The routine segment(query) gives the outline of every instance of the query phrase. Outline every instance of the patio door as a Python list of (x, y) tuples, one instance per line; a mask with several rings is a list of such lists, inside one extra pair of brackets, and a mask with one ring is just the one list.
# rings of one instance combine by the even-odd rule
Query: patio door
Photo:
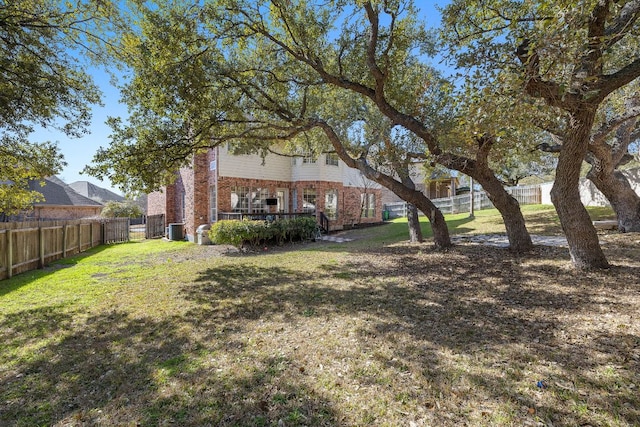
[(276, 190), (277, 206), (277, 212), (280, 213), (288, 213), (289, 209), (289, 198), (288, 189), (282, 189), (282, 188)]

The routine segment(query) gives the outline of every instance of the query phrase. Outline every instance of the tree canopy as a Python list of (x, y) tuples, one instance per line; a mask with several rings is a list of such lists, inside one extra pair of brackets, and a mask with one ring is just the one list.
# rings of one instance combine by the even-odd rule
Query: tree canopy
[(472, 176), (485, 189), (502, 214), (512, 247), (524, 250), (532, 245), (517, 202), (504, 191), (503, 182), (513, 178), (513, 157), (537, 164), (543, 161), (535, 147), (549, 140), (538, 128), (562, 119), (568, 131), (558, 161), (554, 200), (570, 244), (572, 257), (578, 266), (607, 266), (577, 189), (580, 166), (588, 150), (588, 137), (602, 101), (635, 78), (640, 71), (635, 31), (639, 6), (634, 2), (592, 1), (575, 5), (552, 1), (521, 3), (498, 0), (478, 2), (454, 1), (446, 9), (443, 37), (455, 53), (458, 66), (470, 77), (456, 90), (433, 71), (428, 58), (435, 40), (422, 26), (413, 1), (313, 2), (213, 0), (199, 4), (138, 2), (130, 30), (121, 35), (123, 57), (133, 73), (122, 94), (132, 113), (127, 122), (112, 118), (114, 132), (111, 145), (99, 151), (89, 172), (110, 179), (125, 189), (154, 190), (171, 181), (177, 168), (187, 164), (192, 153), (229, 141), (240, 152), (267, 152), (275, 142), (291, 150), (324, 150), (328, 143), (347, 163), (395, 186), (401, 181), (383, 173), (370, 161), (373, 145), (362, 145), (356, 136), (367, 130), (361, 125), (371, 108), (421, 143), (419, 149), (428, 161)]
[(556, 177), (551, 195), (569, 244), (572, 260), (576, 266), (586, 268), (607, 267), (608, 263), (599, 245), (597, 235), (586, 210), (582, 205), (578, 188), (581, 166), (589, 150), (590, 139), (600, 108), (608, 97), (612, 96), (640, 76), (640, 52), (638, 38), (640, 3), (634, 0), (626, 1), (594, 0), (576, 3), (559, 1), (515, 2), (501, 0), (481, 1), (462, 1), (454, 0), (445, 10), (444, 34), (449, 41), (459, 65), (475, 69), (477, 76), (490, 76), (492, 81), (502, 81), (501, 87), (511, 92), (513, 97), (520, 96), (531, 99), (530, 115), (535, 121), (541, 113), (547, 116), (559, 115), (564, 121), (564, 136), (556, 170)]
[(11, 213), (27, 207), (39, 197), (37, 193), (29, 190), (26, 185), (29, 180), (42, 178), (59, 172), (64, 165), (63, 157), (55, 143), (30, 141), (30, 135), (36, 127), (56, 128), (71, 136), (80, 136), (85, 132), (91, 116), (91, 106), (100, 102), (100, 93), (78, 58), (78, 51), (87, 57), (98, 51), (90, 47), (95, 44), (105, 22), (104, 17), (113, 13), (109, 2), (97, 1), (78, 2), (72, 5), (51, 0), (25, 0), (0, 3), (0, 213)]
[(143, 216), (143, 212), (142, 208), (133, 201), (128, 200), (123, 202), (114, 201), (110, 201), (105, 204), (105, 206), (101, 212), (101, 216), (107, 218), (126, 217), (130, 218)]

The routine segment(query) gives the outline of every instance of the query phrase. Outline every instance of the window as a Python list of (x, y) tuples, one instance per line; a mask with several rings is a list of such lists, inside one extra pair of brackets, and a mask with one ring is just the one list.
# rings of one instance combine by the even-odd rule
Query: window
[(329, 219), (333, 220), (337, 220), (338, 196), (338, 190), (328, 190), (325, 194), (325, 214)]
[(329, 153), (325, 155), (327, 156), (326, 157), (325, 161), (326, 165), (337, 166), (339, 165), (339, 158), (337, 154), (333, 153)]
[(268, 190), (265, 188), (256, 188), (251, 192), (250, 213), (264, 213), (268, 212), (268, 208), (266, 204), (266, 200), (268, 197)]
[(184, 222), (186, 218), (186, 193), (183, 191), (181, 195), (181, 221), (183, 221)]
[(293, 188), (292, 191), (292, 206), (293, 212), (297, 212), (298, 210), (298, 192), (297, 188)]
[(375, 194), (371, 193), (362, 193), (361, 196), (361, 200), (362, 212), (361, 216), (364, 218), (371, 218), (375, 217)]
[(243, 213), (263, 213), (268, 212), (266, 201), (268, 197), (268, 189), (264, 188), (252, 188), (244, 186), (232, 187), (231, 198), (231, 206), (232, 212)]
[(250, 202), (249, 195), (250, 191), (249, 187), (240, 186), (236, 186), (231, 189), (231, 208), (232, 212), (243, 213), (249, 213), (249, 200)]
[(305, 164), (315, 164), (317, 160), (317, 159), (312, 152), (307, 152), (303, 155), (302, 159), (302, 163)]
[(210, 186), (210, 200), (209, 198), (210, 213), (209, 222), (213, 222), (217, 221), (217, 194), (216, 187), (217, 186), (214, 185)]
[(316, 193), (315, 189), (303, 189), (303, 212), (311, 213), (315, 213), (316, 209)]

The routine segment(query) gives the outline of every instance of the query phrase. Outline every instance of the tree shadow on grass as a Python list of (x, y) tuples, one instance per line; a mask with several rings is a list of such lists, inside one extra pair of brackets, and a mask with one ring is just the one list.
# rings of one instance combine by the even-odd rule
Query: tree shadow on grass
[(282, 418), (290, 425), (304, 425), (303, 419), (312, 421), (313, 425), (335, 425), (335, 415), (330, 405), (288, 374), (290, 362), (284, 358), (259, 357), (240, 371), (225, 370), (223, 365), (207, 363), (225, 350), (223, 335), (214, 341), (201, 341), (196, 334), (183, 333), (194, 319), (172, 318), (160, 321), (132, 317), (123, 312), (111, 312), (87, 318), (83, 323), (73, 315), (54, 306), (5, 316), (0, 321), (3, 359), (12, 358), (7, 369), (0, 373), (0, 425), (160, 425), (171, 424), (184, 426), (225, 425), (243, 426), (272, 425)]
[[(364, 256), (355, 255), (341, 265), (322, 265), (311, 275), (280, 267), (266, 268), (248, 264), (241, 269), (229, 266), (204, 269), (194, 284), (184, 288), (186, 298), (199, 304), (202, 311), (197, 317), (211, 319), (212, 325), (223, 321), (234, 324), (278, 317), (295, 325), (306, 325), (306, 312), (319, 319), (359, 316), (365, 320), (357, 329), (359, 351), (377, 353), (378, 361), (385, 366), (385, 376), (402, 377), (407, 370), (416, 370), (431, 386), (429, 397), (454, 395), (450, 402), (459, 401), (460, 388), (512, 406), (517, 413), (509, 415), (514, 423), (525, 421), (552, 422), (556, 425), (578, 425), (598, 419), (605, 423), (617, 420), (633, 425), (639, 423), (640, 398), (626, 389), (616, 389), (615, 383), (596, 375), (598, 369), (609, 364), (620, 367), (621, 383), (632, 386), (640, 381), (637, 356), (640, 340), (631, 333), (622, 334), (607, 327), (582, 330), (585, 321), (617, 313), (624, 316), (637, 310), (637, 302), (624, 298), (638, 291), (627, 279), (640, 277), (640, 267), (615, 268), (607, 272), (591, 272), (580, 275), (556, 263), (560, 250), (543, 248), (530, 255), (504, 258), (505, 250), (481, 247), (450, 251), (438, 258), (430, 254), (421, 254), (411, 247), (373, 249)], [(568, 397), (556, 384), (579, 383), (581, 390)], [(375, 375), (363, 374), (357, 377), (363, 387), (379, 382)], [(553, 389), (542, 390), (535, 387), (538, 380), (549, 380)], [(445, 354), (461, 357), (467, 361), (458, 367)], [(412, 398), (428, 406), (427, 398), (414, 393)], [(585, 405), (590, 408), (590, 417), (577, 410)], [(452, 425), (451, 421), (434, 414), (445, 425)], [(463, 413), (455, 422), (470, 422)], [(385, 356), (380, 348), (392, 349)]]

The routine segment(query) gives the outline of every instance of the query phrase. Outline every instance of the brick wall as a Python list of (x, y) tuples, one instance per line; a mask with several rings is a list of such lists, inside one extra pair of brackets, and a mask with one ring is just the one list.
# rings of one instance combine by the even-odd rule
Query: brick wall
[[(209, 164), (207, 152), (195, 155), (191, 168), (181, 168), (180, 173), (182, 186), (185, 196), (184, 218), (182, 218), (185, 225), (185, 232), (187, 239), (193, 242), (196, 238), (195, 234), (198, 226), (209, 223)], [(180, 190), (177, 195), (181, 195)], [(182, 206), (180, 200), (180, 208)]]
[[(216, 161), (216, 150), (210, 150), (206, 153), (196, 155), (191, 167), (180, 169), (175, 183), (164, 188), (162, 192), (149, 193), (147, 208), (149, 215), (165, 213), (166, 223), (185, 223), (185, 233), (189, 240), (194, 240), (197, 226), (211, 222), (209, 198), (211, 187), (216, 186), (216, 171), (210, 171), (211, 162)], [(325, 193), (330, 190), (338, 190), (338, 218), (330, 223), (331, 229), (338, 229), (360, 223), (373, 223), (382, 221), (382, 204), (381, 191), (377, 189), (366, 189), (366, 193), (374, 193), (376, 198), (376, 210), (374, 218), (361, 218), (361, 195), (365, 190), (361, 188), (347, 187), (338, 182), (318, 181), (300, 181), (296, 182), (240, 178), (219, 177), (217, 182), (218, 212), (231, 212), (231, 188), (238, 186), (257, 188), (266, 188), (269, 196), (275, 196), (277, 189), (288, 189), (289, 195), (287, 212), (294, 212), (293, 190), (296, 189), (297, 199), (295, 204), (298, 212), (302, 212), (304, 188), (312, 188), (316, 190), (317, 203), (316, 212), (325, 211)], [(183, 193), (185, 205), (183, 214)]]
[(103, 206), (39, 206), (35, 205), (33, 211), (28, 213), (28, 218), (49, 219), (74, 219), (99, 217), (102, 210)]
[(274, 181), (251, 179), (220, 177), (218, 184), (218, 207), (220, 212), (231, 212), (231, 189), (236, 186), (242, 186), (254, 188), (267, 188), (270, 195), (274, 195), (277, 188), (285, 188), (289, 190), (289, 207), (288, 212), (293, 212), (294, 203), (293, 199), (294, 189), (296, 190), (297, 200), (295, 204), (297, 208), (296, 212), (302, 212), (304, 189), (316, 189), (316, 212), (325, 211), (325, 193), (330, 190), (338, 190), (338, 219), (330, 221), (330, 228), (334, 230), (343, 229), (345, 225), (350, 226), (362, 223), (376, 223), (382, 221), (382, 206), (381, 191), (377, 189), (366, 189), (367, 193), (375, 194), (376, 201), (375, 216), (371, 218), (361, 218), (361, 195), (365, 189), (353, 187), (345, 187), (341, 183), (322, 181), (300, 181), (296, 182)]
[[(218, 186), (218, 208), (220, 212), (231, 212), (231, 188), (238, 186), (243, 186), (253, 188), (266, 188), (269, 196), (275, 196), (277, 189), (280, 188), (292, 189), (291, 182), (284, 181), (266, 180), (223, 177), (219, 177)], [(289, 203), (288, 212), (292, 212), (292, 202), (290, 198)], [(290, 195), (291, 198), (291, 191), (289, 191)]]
[(147, 199), (147, 208), (146, 206), (147, 215), (153, 215), (166, 214), (166, 191), (156, 191), (148, 194)]
[(172, 223), (181, 222), (181, 218), (179, 218), (176, 206), (176, 184), (171, 184), (158, 191), (149, 193), (147, 199), (147, 215), (154, 215), (165, 214), (165, 227)]

